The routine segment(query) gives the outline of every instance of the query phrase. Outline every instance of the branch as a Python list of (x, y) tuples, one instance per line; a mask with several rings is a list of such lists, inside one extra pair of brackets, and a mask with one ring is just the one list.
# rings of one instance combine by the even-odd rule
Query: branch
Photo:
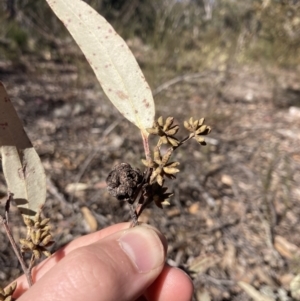
[(27, 279), (27, 281), (30, 288), (33, 284), (33, 282), (30, 269), (28, 269), (26, 265), (23, 257), (19, 250), (19, 249), (13, 237), (10, 229), (8, 223), (8, 217), (10, 201), (11, 201), (13, 195), (9, 192), (5, 207), (5, 218), (3, 218), (0, 214), (0, 224), (2, 224), (5, 230), (6, 234), (19, 261), (21, 265), (23, 271)]

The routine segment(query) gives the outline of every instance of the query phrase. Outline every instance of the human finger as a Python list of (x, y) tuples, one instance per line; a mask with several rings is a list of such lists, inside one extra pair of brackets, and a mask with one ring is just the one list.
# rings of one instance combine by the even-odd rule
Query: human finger
[[(130, 224), (131, 223), (119, 223), (121, 224), (116, 224), (98, 231), (78, 238), (74, 240), (54, 253), (51, 257), (46, 259), (37, 266), (33, 268), (32, 273), (34, 283), (38, 281), (44, 274), (57, 265), (57, 263), (72, 251), (78, 248), (86, 246), (96, 242), (112, 234), (121, 230), (128, 229)], [(16, 280), (18, 285), (14, 296), (17, 297), (24, 293), (28, 288), (28, 283), (25, 276), (23, 275)]]
[(134, 300), (145, 291), (145, 289), (151, 285), (163, 269), (166, 249), (166, 242), (164, 238), (151, 228), (143, 227), (135, 227), (135, 228), (123, 230), (110, 235), (92, 244), (72, 250), (69, 254), (62, 259), (51, 269), (42, 276), (41, 279), (18, 299), (20, 301), (28, 300), (33, 301), (42, 299), (45, 301), (62, 301), (69, 300), (76, 301), (88, 299), (89, 301)]
[(192, 299), (193, 291), (193, 284), (189, 276), (185, 272), (180, 269), (166, 265), (165, 265), (164, 269), (158, 277), (151, 286), (149, 286), (145, 292), (145, 296), (147, 300), (156, 301), (168, 301), (172, 300), (181, 301), (189, 301)]

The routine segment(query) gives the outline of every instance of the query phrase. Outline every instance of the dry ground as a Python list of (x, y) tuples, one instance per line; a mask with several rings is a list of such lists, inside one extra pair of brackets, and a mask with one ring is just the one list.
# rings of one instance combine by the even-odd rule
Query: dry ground
[[(195, 300), (252, 300), (249, 296), (236, 282), (243, 281), (270, 296), (271, 300), (291, 300), (289, 285), (294, 276), (300, 272), (300, 205), (300, 112), (296, 102), (289, 102), (280, 87), (283, 96), (273, 88), (274, 84), (259, 67), (235, 67), (226, 72), (211, 72), (180, 78), (177, 83), (156, 91), (157, 116), (174, 116), (178, 124), (190, 117), (206, 117), (206, 123), (214, 128), (208, 139), (208, 145), (204, 147), (191, 143), (178, 151), (174, 158), (181, 162), (178, 178), (170, 184), (170, 190), (175, 191), (170, 205), (167, 209), (150, 208), (145, 211), (141, 219), (159, 228), (166, 236), (169, 242), (168, 263), (185, 269), (193, 278), (195, 285)], [(56, 243), (53, 251), (77, 237), (129, 218), (129, 207), (107, 195), (105, 178), (116, 163), (127, 162), (142, 169), (143, 148), (138, 130), (122, 117), (102, 93), (90, 69), (86, 69), (85, 75), (75, 66), (61, 62), (37, 59), (33, 57), (22, 68), (0, 61), (0, 79), (5, 85), (33, 143), (39, 153), (47, 173), (48, 183), (48, 195), (43, 214), (51, 218)], [(0, 262), (0, 283), (4, 284), (20, 273), (18, 264), (1, 229)], [(295, 71), (273, 70), (283, 87), (300, 92)], [(10, 217), (15, 223), (12, 227), (16, 239), (26, 230), (18, 225), (19, 216), (13, 208)], [(1, 177), (1, 196), (7, 192)], [(184, 129), (178, 135), (184, 137)]]

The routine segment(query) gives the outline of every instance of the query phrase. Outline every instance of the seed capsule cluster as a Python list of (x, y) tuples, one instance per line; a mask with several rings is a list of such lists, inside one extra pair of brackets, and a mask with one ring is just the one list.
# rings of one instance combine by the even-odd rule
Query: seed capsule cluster
[[(191, 139), (195, 139), (199, 144), (204, 145), (206, 144), (204, 136), (210, 133), (211, 128), (204, 124), (204, 118), (195, 121), (192, 117), (187, 121), (184, 121), (184, 127), (191, 133), (181, 141), (175, 136), (179, 130), (179, 125), (174, 125), (174, 117), (169, 117), (164, 121), (163, 117), (159, 117), (154, 123), (152, 128), (147, 129), (148, 133), (159, 137), (158, 141), (153, 151), (153, 156), (146, 159), (142, 159), (142, 162), (147, 168), (142, 176), (139, 170), (133, 168), (127, 163), (122, 163), (114, 167), (107, 178), (108, 191), (120, 200), (125, 200), (131, 205), (136, 202), (140, 205), (140, 210), (133, 215), (133, 225), (137, 225), (137, 219), (146, 206), (153, 202), (159, 207), (169, 204), (168, 200), (173, 194), (167, 192), (168, 187), (164, 187), (165, 178), (174, 179), (176, 174), (180, 171), (178, 168), (179, 162), (169, 162), (172, 155), (175, 150)], [(169, 149), (162, 152), (161, 148), (163, 144), (169, 145)]]
[(26, 239), (20, 239), (21, 249), (21, 253), (32, 252), (35, 259), (40, 259), (42, 254), (48, 257), (52, 254), (46, 249), (54, 244), (53, 238), (50, 232), (50, 227), (48, 224), (50, 220), (49, 218), (41, 219), (40, 214), (38, 214), (32, 219), (28, 218), (24, 218), (24, 221), (27, 227), (28, 234)]
[(17, 286), (17, 282), (12, 283), (9, 287), (8, 287), (4, 289), (3, 290), (0, 286), (0, 301), (10, 301), (14, 300), (12, 296)]
[(202, 118), (198, 120), (194, 120), (192, 116), (189, 120), (190, 121), (184, 121), (184, 126), (187, 130), (191, 132), (190, 137), (195, 139), (198, 143), (202, 145), (207, 145), (203, 136), (207, 135), (210, 133), (211, 129), (210, 127), (204, 124), (205, 119), (203, 118)]
[(174, 117), (168, 117), (164, 123), (164, 121), (162, 116), (155, 121), (153, 126), (152, 128), (148, 128), (147, 130), (150, 134), (157, 135), (161, 138), (159, 140), (158, 143), (158, 147), (162, 144), (169, 144), (175, 147), (179, 145), (179, 141), (174, 135), (178, 132), (179, 128), (179, 126), (177, 125), (173, 125), (174, 119)]

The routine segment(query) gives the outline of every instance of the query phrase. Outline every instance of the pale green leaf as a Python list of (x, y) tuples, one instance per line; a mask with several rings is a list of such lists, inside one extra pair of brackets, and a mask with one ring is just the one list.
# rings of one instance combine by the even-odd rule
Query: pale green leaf
[(155, 111), (153, 97), (150, 88), (143, 75), (134, 56), (123, 39), (118, 35), (110, 24), (90, 6), (81, 0), (46, 0), (54, 12), (64, 24), (75, 40), (86, 57), (103, 89), (110, 100), (126, 118), (140, 128), (144, 135), (149, 136), (145, 129), (152, 127)]
[(2, 83), (0, 81), (0, 143), (3, 173), (7, 184), (8, 190), (13, 193), (13, 197), (17, 205), (23, 216), (33, 217), (41, 208), (45, 201), (46, 197), (46, 179), (44, 170), (41, 161), (24, 130), (21, 122), (8, 96)]

